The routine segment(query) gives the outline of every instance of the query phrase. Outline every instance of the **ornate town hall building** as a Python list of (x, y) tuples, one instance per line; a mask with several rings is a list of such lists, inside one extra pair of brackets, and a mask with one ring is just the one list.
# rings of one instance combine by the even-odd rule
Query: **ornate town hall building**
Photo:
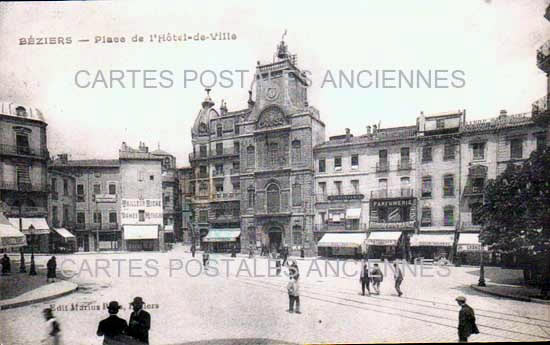
[(296, 56), (289, 54), (285, 41), (281, 41), (278, 47), (275, 62), (257, 65), (253, 89), (249, 91), (248, 108), (229, 113), (223, 100), (219, 111), (213, 108), (214, 102), (207, 96), (197, 117), (192, 131), (193, 151), (189, 158), (194, 172), (191, 186), (194, 191), (193, 207), (195, 211), (194, 226), (203, 243), (211, 243), (213, 249), (226, 250), (236, 244), (247, 251), (250, 246), (277, 249), (285, 246), (297, 253), (303, 248), (306, 255), (313, 254), (315, 250), (312, 230), (314, 217), (314, 182), (313, 147), (324, 141), (325, 127), (316, 109), (307, 104), (307, 82), (303, 73), (296, 65)]

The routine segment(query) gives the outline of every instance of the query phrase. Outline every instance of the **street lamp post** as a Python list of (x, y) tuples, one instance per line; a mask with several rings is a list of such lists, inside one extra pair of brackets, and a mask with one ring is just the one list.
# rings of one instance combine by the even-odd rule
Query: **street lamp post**
[[(20, 248), (20, 273), (26, 273), (25, 261), (24, 254), (23, 246), (21, 247)], [(22, 212), (22, 205), (19, 201), (18, 209), (19, 213), (19, 231), (22, 232), (22, 220), (21, 216)]]
[(30, 266), (29, 275), (32, 276), (37, 275), (35, 264), (34, 255), (34, 231), (35, 229), (33, 225), (32, 224), (29, 226), (29, 230), (31, 235), (31, 262)]

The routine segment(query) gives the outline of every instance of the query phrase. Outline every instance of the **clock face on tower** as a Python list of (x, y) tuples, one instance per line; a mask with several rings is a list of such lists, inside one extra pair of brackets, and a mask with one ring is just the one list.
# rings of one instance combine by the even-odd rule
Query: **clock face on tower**
[(273, 101), (277, 99), (279, 95), (279, 90), (277, 86), (273, 85), (270, 86), (265, 89), (265, 91), (264, 96), (266, 100), (271, 101)]

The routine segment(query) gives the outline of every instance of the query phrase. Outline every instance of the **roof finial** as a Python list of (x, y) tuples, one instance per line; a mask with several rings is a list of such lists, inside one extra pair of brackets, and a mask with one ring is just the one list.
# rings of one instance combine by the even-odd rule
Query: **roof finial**
[(284, 37), (286, 36), (287, 32), (286, 28), (282, 36), (280, 44), (277, 47), (277, 57), (280, 59), (284, 59), (288, 58), (288, 55), (287, 46), (284, 41)]
[(205, 88), (207, 95), (202, 103), (203, 108), (209, 108), (213, 106), (214, 104), (214, 103), (209, 95), (211, 88)]

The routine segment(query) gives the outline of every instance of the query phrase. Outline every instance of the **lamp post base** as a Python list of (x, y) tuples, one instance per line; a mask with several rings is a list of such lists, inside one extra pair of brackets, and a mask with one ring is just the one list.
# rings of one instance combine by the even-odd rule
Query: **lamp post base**
[(23, 250), (21, 247), (20, 252), (20, 273), (26, 273), (25, 261), (24, 256)]
[(32, 276), (37, 275), (37, 274), (35, 266), (34, 254), (31, 254), (31, 262), (30, 266), (29, 275)]
[(482, 264), (480, 267), (480, 277), (478, 282), (478, 286), (480, 287), (484, 287), (486, 286), (485, 282), (484, 273), (484, 267)]

